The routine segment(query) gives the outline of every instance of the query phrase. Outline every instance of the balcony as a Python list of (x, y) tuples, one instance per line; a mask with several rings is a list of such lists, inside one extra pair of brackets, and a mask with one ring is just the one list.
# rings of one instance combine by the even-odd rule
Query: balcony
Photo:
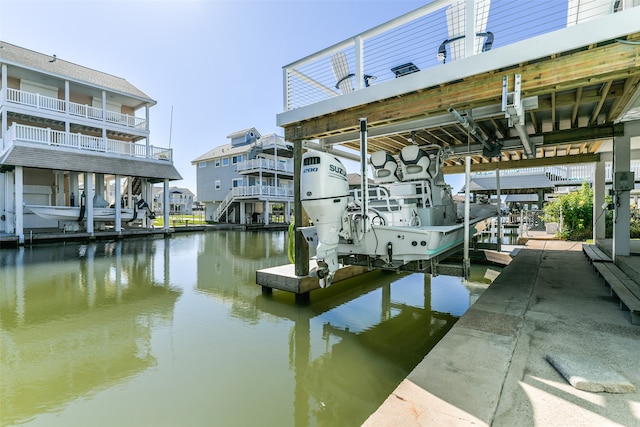
[[(631, 7), (638, 2), (599, 0), (536, 2), (512, 2), (504, 0), (436, 0), (422, 7), (283, 67), (284, 87), (284, 111), (277, 115), (276, 125), (285, 128), (285, 139), (293, 142), (320, 140), (325, 147), (337, 145), (360, 151), (360, 118), (366, 118), (368, 153), (382, 150), (396, 156), (406, 145), (441, 145), (445, 151), (443, 173), (464, 173), (462, 158), (469, 154), (473, 171), (492, 170), (495, 162), (503, 162), (502, 168), (528, 167), (548, 163), (544, 158), (554, 157), (555, 164), (598, 162), (600, 141), (624, 133), (623, 122), (637, 120), (640, 115), (640, 60), (637, 51), (640, 40), (640, 7)], [(461, 113), (473, 123), (474, 135), (461, 124)]]
[[(463, 58), (478, 55), (521, 41), (571, 26), (613, 13), (613, 2), (600, 0), (581, 1), (519, 2), (480, 0), (469, 2), (462, 0), (436, 0), (425, 6), (283, 67), (284, 79), (284, 110), (289, 111), (361, 90), (414, 73), (442, 66)], [(465, 21), (465, 8), (472, 10), (475, 2), (475, 24)], [(476, 37), (466, 39), (465, 34), (476, 33)]]
[(293, 200), (294, 192), (293, 188), (287, 187), (265, 186), (255, 185), (257, 186), (246, 186), (234, 187), (232, 190), (232, 196), (235, 198), (266, 198), (289, 199)]
[(129, 158), (172, 161), (172, 149), (163, 148), (98, 137), (91, 136), (78, 133), (68, 133), (48, 128), (35, 127), (17, 124), (13, 124), (8, 131), (3, 139), (0, 153), (4, 153), (13, 146), (22, 143), (51, 147), (61, 148), (112, 156), (114, 155)]
[(30, 92), (8, 88), (7, 91), (7, 102), (40, 110), (44, 110), (62, 114), (69, 114), (75, 117), (80, 117), (91, 120), (100, 121), (105, 121), (108, 123), (141, 130), (146, 130), (146, 119), (139, 117), (119, 113), (73, 102), (68, 102), (68, 109), (66, 102), (57, 98), (53, 98)]
[(267, 172), (271, 174), (280, 173), (292, 175), (293, 173), (293, 162), (289, 160), (282, 162), (264, 158), (258, 158), (239, 162), (237, 165), (237, 172), (241, 174), (250, 174), (262, 172)]

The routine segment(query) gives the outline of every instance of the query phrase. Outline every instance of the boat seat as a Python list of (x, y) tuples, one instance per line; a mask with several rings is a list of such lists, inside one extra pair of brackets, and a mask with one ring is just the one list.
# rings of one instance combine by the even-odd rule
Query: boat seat
[(403, 180), (406, 181), (428, 179), (432, 178), (430, 171), (431, 160), (429, 156), (426, 152), (415, 145), (405, 146), (401, 151), (400, 157), (403, 175)]
[(370, 160), (372, 167), (373, 179), (376, 184), (397, 182), (399, 178), (397, 174), (398, 170), (398, 165), (395, 159), (388, 153), (384, 151), (379, 151), (372, 153)]

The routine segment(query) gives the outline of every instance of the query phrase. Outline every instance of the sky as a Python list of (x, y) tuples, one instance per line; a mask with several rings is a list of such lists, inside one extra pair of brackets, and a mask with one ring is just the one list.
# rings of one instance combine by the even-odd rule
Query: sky
[[(108, 1), (86, 0), (70, 1), (0, 0), (0, 40), (104, 72), (126, 79), (157, 102), (150, 110), (150, 143), (155, 146), (173, 148), (175, 166), (184, 180), (171, 182), (172, 186), (187, 187), (196, 194), (196, 167), (190, 162), (214, 147), (228, 143), (227, 136), (238, 130), (254, 127), (263, 135), (274, 133), (284, 136), (284, 130), (276, 125), (276, 115), (283, 111), (283, 66), (323, 49), (424, 5), (430, 1), (389, 0), (301, 0), (271, 1), (166, 0)], [(358, 172), (357, 167), (347, 165), (351, 172)], [(461, 187), (450, 182), (456, 192)]]

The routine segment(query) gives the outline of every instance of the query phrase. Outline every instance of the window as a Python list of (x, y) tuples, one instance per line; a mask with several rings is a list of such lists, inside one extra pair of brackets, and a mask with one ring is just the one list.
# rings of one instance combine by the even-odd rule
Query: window
[(199, 165), (199, 168), (205, 168), (207, 166), (207, 162), (201, 162), (197, 165)]
[(242, 161), (242, 155), (232, 156), (232, 164), (236, 164)]
[(216, 167), (220, 167), (220, 159), (215, 159), (214, 162), (214, 166)]
[(220, 190), (221, 186), (221, 184), (220, 180), (216, 180), (215, 183), (215, 190)]
[(236, 178), (232, 180), (232, 187), (234, 188), (241, 187), (243, 183), (243, 179), (241, 178)]
[(229, 164), (229, 158), (227, 157), (222, 159), (222, 166), (228, 166)]

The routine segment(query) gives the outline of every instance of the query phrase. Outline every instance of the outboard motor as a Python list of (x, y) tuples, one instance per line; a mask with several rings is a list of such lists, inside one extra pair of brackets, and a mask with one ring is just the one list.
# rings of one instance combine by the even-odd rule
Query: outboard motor
[(325, 152), (310, 150), (303, 155), (300, 187), (301, 191), (301, 202), (303, 207), (308, 214), (315, 227), (318, 238), (316, 253), (318, 261), (318, 267), (311, 270), (310, 275), (316, 274), (320, 280), (320, 287), (329, 286), (338, 267), (337, 251), (342, 223), (342, 218), (347, 206), (349, 190), (346, 168), (335, 156)]

